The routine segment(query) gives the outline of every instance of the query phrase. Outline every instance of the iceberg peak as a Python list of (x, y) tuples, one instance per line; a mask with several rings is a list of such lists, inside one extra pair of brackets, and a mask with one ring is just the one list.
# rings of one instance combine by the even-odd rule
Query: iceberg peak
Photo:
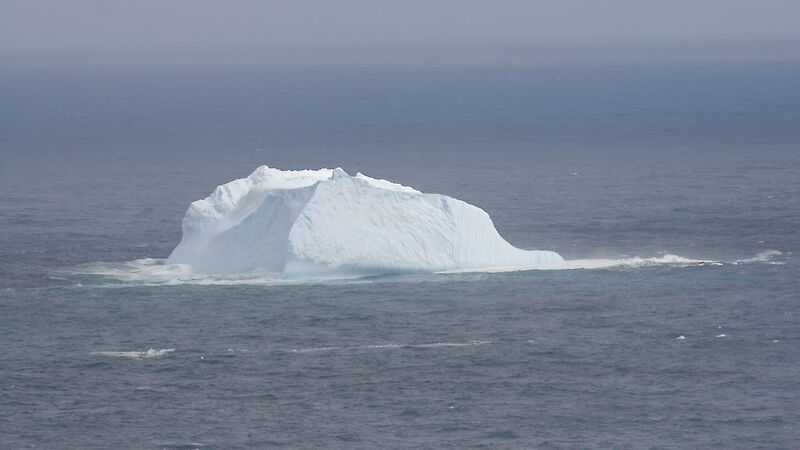
[(337, 168), (333, 170), (330, 179), (335, 179), (343, 177), (349, 177), (349, 176), (346, 171), (344, 171), (341, 167), (337, 167)]
[(487, 213), (479, 208), (448, 196), (423, 193), (412, 188), (359, 173), (352, 177), (341, 168), (312, 170), (279, 170), (265, 165), (256, 169), (250, 176), (219, 186), (207, 198), (193, 202), (184, 216), (182, 240), (166, 261), (189, 265), (193, 271), (207, 274), (270, 273), (278, 277), (297, 278), (313, 277), (318, 278), (361, 276), (390, 273), (408, 273), (510, 266), (529, 266), (564, 262), (558, 254), (550, 251), (529, 251), (514, 248), (499, 235)]

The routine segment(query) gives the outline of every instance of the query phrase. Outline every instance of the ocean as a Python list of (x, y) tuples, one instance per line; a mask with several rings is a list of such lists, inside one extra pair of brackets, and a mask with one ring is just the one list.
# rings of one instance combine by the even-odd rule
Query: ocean
[[(800, 166), (800, 63), (795, 59), (635, 59), (465, 63), (168, 65), (110, 67), (2, 67), (0, 84), (0, 448), (14, 448), (794, 448), (800, 440)], [(644, 259), (641, 263), (595, 269), (400, 275), (302, 283), (246, 282), (204, 276), (189, 280), (142, 271), (143, 264), (158, 265), (180, 241), (182, 217), (190, 202), (207, 196), (217, 185), (246, 176), (262, 163), (284, 169), (338, 167), (467, 201), (488, 211), (501, 235), (519, 248), (555, 250), (567, 259)], [(703, 263), (661, 264), (667, 254)]]

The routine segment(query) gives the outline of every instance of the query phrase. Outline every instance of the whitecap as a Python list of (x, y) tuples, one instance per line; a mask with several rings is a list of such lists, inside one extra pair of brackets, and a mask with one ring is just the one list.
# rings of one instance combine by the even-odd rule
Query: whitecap
[(313, 348), (297, 349), (292, 349), (291, 352), (298, 353), (302, 353), (319, 352), (335, 350), (341, 349), (341, 347), (317, 347)]
[(783, 252), (776, 250), (767, 250), (756, 254), (753, 258), (742, 259), (734, 261), (734, 264), (739, 264), (762, 263), (770, 263), (775, 257), (783, 255)]
[(436, 343), (424, 344), (409, 345), (406, 347), (415, 348), (424, 348), (447, 347), (463, 347), (481, 345), (488, 344), (492, 341), (473, 341), (471, 342), (462, 343), (440, 342)]
[(157, 350), (152, 348), (146, 351), (98, 351), (92, 352), (92, 354), (105, 356), (118, 357), (125, 357), (134, 359), (153, 358), (164, 356), (176, 350), (174, 349), (161, 349)]
[(273, 284), (287, 282), (278, 278), (276, 274), (265, 272), (258, 272), (230, 275), (214, 275), (200, 274), (193, 272), (189, 266), (184, 264), (167, 264), (164, 259), (145, 258), (126, 262), (102, 262), (83, 265), (76, 268), (73, 273), (80, 275), (97, 275), (126, 285), (149, 286), (180, 285), (186, 284), (207, 285)]
[(308, 353), (332, 351), (374, 350), (387, 350), (404, 349), (425, 348), (448, 347), (465, 347), (483, 345), (492, 343), (487, 340), (476, 340), (467, 342), (444, 342), (409, 344), (390, 343), (384, 344), (367, 344), (363, 345), (342, 347), (338, 346), (329, 346), (305, 348), (291, 349), (290, 352), (295, 353)]
[(367, 345), (361, 346), (358, 348), (371, 349), (391, 349), (400, 348), (403, 346), (400, 344), (378, 344), (376, 345)]

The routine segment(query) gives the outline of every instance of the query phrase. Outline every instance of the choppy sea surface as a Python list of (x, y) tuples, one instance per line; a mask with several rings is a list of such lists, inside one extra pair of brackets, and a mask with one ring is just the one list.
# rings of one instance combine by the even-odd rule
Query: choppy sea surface
[[(0, 74), (0, 402), (0, 448), (614, 448), (794, 448), (800, 440), (800, 166), (800, 66), (796, 61), (670, 61), (532, 63), (527, 65), (172, 68), (42, 70), (7, 67)], [(463, 199), (488, 211), (501, 234), (517, 247), (555, 250), (569, 260), (620, 262), (578, 264), (568, 270), (400, 275), (323, 282), (287, 283), (195, 276), (162, 265), (179, 240), (181, 219), (189, 203), (262, 164), (286, 169), (336, 167)]]

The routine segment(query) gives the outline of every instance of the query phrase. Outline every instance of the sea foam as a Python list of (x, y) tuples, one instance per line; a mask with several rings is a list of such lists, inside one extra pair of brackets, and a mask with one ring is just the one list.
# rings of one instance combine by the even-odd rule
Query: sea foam
[(105, 356), (118, 357), (122, 357), (136, 359), (155, 358), (163, 356), (175, 351), (175, 349), (152, 349), (152, 348), (146, 351), (98, 351), (92, 352), (92, 354)]

